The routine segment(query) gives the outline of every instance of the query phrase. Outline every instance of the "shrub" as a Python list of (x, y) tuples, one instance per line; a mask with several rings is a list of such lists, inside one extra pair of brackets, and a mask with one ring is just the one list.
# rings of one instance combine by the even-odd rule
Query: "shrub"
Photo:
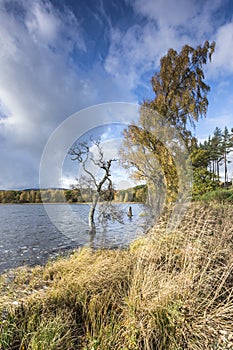
[(209, 202), (213, 202), (223, 204), (228, 202), (229, 203), (233, 203), (233, 194), (232, 190), (224, 189), (216, 189), (218, 190), (208, 192), (201, 196), (198, 196), (194, 199)]

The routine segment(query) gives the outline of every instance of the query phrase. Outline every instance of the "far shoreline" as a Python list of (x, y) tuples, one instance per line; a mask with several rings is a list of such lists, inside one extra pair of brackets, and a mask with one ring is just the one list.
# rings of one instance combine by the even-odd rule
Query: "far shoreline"
[[(0, 203), (0, 205), (59, 205), (57, 204), (64, 205), (90, 205), (93, 203), (91, 202), (45, 202), (35, 203), (31, 202), (33, 203)], [(113, 201), (112, 204), (142, 204), (146, 205), (146, 203), (142, 202), (127, 202)], [(98, 205), (100, 204), (102, 203), (98, 203)]]

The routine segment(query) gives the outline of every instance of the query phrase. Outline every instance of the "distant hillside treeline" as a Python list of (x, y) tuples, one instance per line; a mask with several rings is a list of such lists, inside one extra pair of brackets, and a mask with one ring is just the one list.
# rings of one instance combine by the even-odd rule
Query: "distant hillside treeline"
[[(5, 203), (42, 203), (43, 198), (43, 202), (52, 203), (60, 203), (64, 202), (75, 203), (83, 203), (92, 201), (92, 193), (90, 189), (71, 189), (67, 190), (59, 189), (48, 189), (44, 190), (34, 189), (29, 189), (25, 190), (0, 190), (0, 203), (4, 204)], [(113, 200), (121, 202), (141, 202), (145, 203), (147, 196), (147, 185), (140, 185), (124, 190), (115, 190), (113, 196), (114, 196)]]

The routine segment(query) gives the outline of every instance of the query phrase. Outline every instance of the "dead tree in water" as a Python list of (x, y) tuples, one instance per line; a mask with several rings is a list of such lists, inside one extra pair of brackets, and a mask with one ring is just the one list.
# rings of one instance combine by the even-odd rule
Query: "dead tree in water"
[[(90, 232), (95, 232), (95, 224), (94, 217), (96, 209), (97, 204), (99, 200), (102, 196), (110, 202), (113, 198), (113, 185), (111, 179), (111, 174), (110, 170), (113, 161), (116, 161), (116, 159), (112, 159), (104, 160), (104, 153), (99, 140), (93, 140), (91, 137), (91, 146), (86, 141), (77, 143), (76, 142), (69, 151), (72, 160), (79, 162), (85, 174), (86, 179), (89, 183), (93, 190), (92, 203), (90, 207), (89, 215), (88, 220), (89, 222)], [(91, 150), (92, 145), (95, 146), (95, 154)], [(96, 170), (98, 170), (98, 178), (95, 174)], [(94, 167), (95, 173), (93, 170)]]

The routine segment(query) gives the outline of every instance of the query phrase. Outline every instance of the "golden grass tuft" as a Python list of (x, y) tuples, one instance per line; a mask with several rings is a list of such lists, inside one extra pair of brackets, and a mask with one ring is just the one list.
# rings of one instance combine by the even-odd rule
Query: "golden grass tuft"
[(46, 350), (58, 349), (77, 350), (140, 350), (223, 349), (233, 349), (233, 287), (233, 230), (230, 224), (233, 216), (233, 208), (229, 206), (205, 206), (193, 204), (175, 232), (167, 233), (163, 221), (155, 226), (147, 236), (133, 242), (128, 250), (101, 250), (94, 252), (86, 248), (77, 251), (68, 258), (50, 262), (45, 266), (32, 269), (21, 268), (1, 277), (1, 320), (0, 349), (7, 350)]

